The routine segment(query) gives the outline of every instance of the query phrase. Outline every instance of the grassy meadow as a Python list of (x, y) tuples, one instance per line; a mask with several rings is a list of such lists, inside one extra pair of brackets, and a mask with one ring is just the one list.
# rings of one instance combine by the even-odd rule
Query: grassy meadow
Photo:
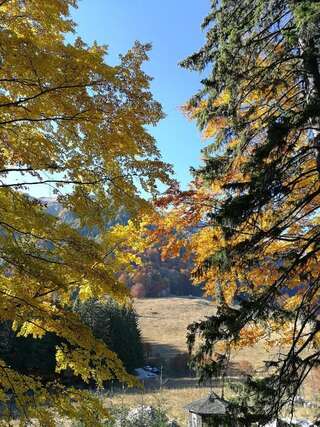
[[(166, 298), (136, 299), (135, 304), (143, 340), (151, 345), (151, 353), (165, 362), (176, 356), (187, 351), (186, 342), (186, 329), (189, 323), (214, 313), (215, 307), (210, 301), (200, 298), (174, 297)], [(216, 381), (213, 387), (199, 385), (197, 379), (191, 376), (181, 377), (166, 374), (165, 369), (162, 384), (158, 381), (146, 382), (144, 389), (113, 388), (101, 394), (101, 398), (105, 406), (109, 408), (122, 406), (132, 408), (142, 405), (147, 405), (164, 408), (169, 417), (176, 420), (182, 426), (187, 425), (188, 415), (184, 408), (188, 403), (206, 396), (213, 390), (220, 396), (221, 388)], [(244, 349), (233, 355), (233, 363), (242, 367), (251, 366), (255, 369), (261, 367), (268, 354), (262, 343), (251, 348)], [(317, 392), (320, 380), (320, 375), (313, 372), (300, 394), (306, 399), (317, 401)], [(306, 417), (311, 419), (316, 415), (318, 408), (296, 407), (296, 417)], [(226, 381), (224, 395), (227, 399), (234, 394), (228, 386), (228, 381)], [(61, 427), (75, 427), (72, 423), (61, 420)]]
[[(200, 298), (174, 297), (167, 298), (135, 299), (135, 308), (138, 314), (143, 341), (151, 344), (152, 355), (159, 357), (163, 360), (168, 360), (177, 354), (186, 352), (186, 330), (189, 323), (214, 313), (215, 307), (210, 301)], [(196, 378), (184, 377), (177, 378), (173, 376), (167, 377), (164, 373), (163, 388), (158, 384), (153, 387), (146, 385), (144, 390), (119, 390), (109, 397), (103, 396), (106, 406), (121, 405), (133, 407), (143, 404), (155, 406), (160, 405), (166, 408), (169, 416), (177, 420), (182, 426), (186, 425), (187, 415), (183, 407), (192, 401), (207, 396), (211, 389), (207, 386), (199, 386)], [(232, 360), (236, 366), (247, 368), (259, 369), (263, 366), (263, 362), (269, 356), (262, 342), (252, 347), (239, 351), (232, 356)], [(319, 382), (319, 377), (316, 373), (311, 375), (301, 393), (305, 399), (317, 400), (315, 392), (318, 388)], [(316, 410), (308, 408), (298, 407), (296, 414), (301, 417), (314, 415)], [(221, 390), (218, 386), (212, 389), (219, 394)], [(226, 398), (231, 393), (226, 385)]]
[[(191, 322), (199, 320), (211, 315), (215, 313), (215, 307), (213, 303), (203, 298), (187, 297), (170, 297), (166, 298), (135, 299), (135, 308), (139, 318), (139, 322), (143, 340), (151, 344), (153, 355), (159, 355), (163, 358), (169, 358), (178, 353), (182, 353), (187, 351), (186, 340), (187, 327)], [(236, 363), (251, 364), (256, 369), (261, 367), (267, 355), (264, 345), (261, 343), (251, 348), (241, 350), (237, 352), (232, 356), (232, 360)]]

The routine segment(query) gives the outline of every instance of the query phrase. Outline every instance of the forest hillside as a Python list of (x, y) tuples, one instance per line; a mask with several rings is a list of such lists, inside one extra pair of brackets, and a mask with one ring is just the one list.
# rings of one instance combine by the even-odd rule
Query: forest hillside
[[(142, 256), (143, 263), (135, 268), (133, 273), (124, 272), (119, 275), (119, 278), (131, 291), (132, 296), (136, 298), (145, 298), (176, 296), (202, 296), (202, 290), (200, 286), (193, 286), (190, 276), (192, 265), (192, 260), (186, 260), (182, 257), (162, 259), (161, 254), (161, 246), (160, 245), (147, 248)], [(99, 232), (97, 228), (81, 227), (79, 218), (71, 211), (62, 207), (60, 203), (54, 198), (40, 198), (41, 202), (47, 206), (48, 213), (59, 218), (63, 222), (79, 230), (84, 237), (90, 237), (95, 239), (99, 239)], [(129, 219), (129, 215), (124, 210), (119, 212), (115, 219), (107, 223), (105, 227), (110, 227), (116, 224), (120, 224), (125, 225)]]

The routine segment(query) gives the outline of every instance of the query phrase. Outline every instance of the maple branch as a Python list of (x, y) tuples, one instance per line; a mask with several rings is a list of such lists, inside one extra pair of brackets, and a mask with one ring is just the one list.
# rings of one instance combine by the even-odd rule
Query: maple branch
[[(56, 116), (37, 118), (25, 117), (13, 119), (2, 121), (1, 120), (0, 125), (7, 125), (12, 123), (23, 122), (36, 122), (57, 121), (71, 121), (77, 118), (83, 114), (91, 111), (87, 109), (78, 112), (73, 115), (69, 116)], [(89, 120), (89, 118), (81, 117), (82, 120), (93, 121), (93, 120), (92, 116)]]
[(0, 174), (6, 174), (12, 172), (22, 172), (20, 173), (27, 172), (37, 172), (41, 171), (45, 169), (59, 170), (63, 170), (64, 168), (60, 166), (52, 164), (48, 165), (44, 165), (43, 167), (34, 168), (30, 166), (31, 167), (25, 167), (17, 168), (19, 167), (14, 168), (10, 168), (0, 169)]
[(87, 181), (67, 180), (47, 180), (31, 182), (25, 182), (15, 183), (3, 184), (5, 183), (0, 184), (0, 188), (16, 187), (33, 185), (37, 185), (55, 183), (67, 184), (82, 185), (97, 185), (95, 184), (100, 183), (104, 180), (103, 179), (92, 181)]
[(101, 84), (105, 84), (105, 80), (98, 80), (89, 83), (77, 84), (73, 84), (63, 85), (45, 89), (42, 89), (41, 91), (34, 95), (16, 100), (17, 101), (12, 101), (5, 103), (0, 104), (0, 108), (2, 108), (20, 106), (20, 104), (33, 100), (39, 97), (47, 94), (53, 92), (67, 89), (84, 88), (97, 86)]

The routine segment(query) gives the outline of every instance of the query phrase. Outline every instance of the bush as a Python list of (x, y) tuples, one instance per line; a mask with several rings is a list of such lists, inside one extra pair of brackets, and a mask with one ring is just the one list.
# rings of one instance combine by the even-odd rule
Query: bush
[(117, 407), (113, 409), (112, 414), (113, 419), (107, 422), (106, 423), (106, 427), (178, 427), (178, 425), (175, 421), (169, 420), (163, 408), (160, 407), (156, 408), (149, 406), (142, 405), (137, 407), (130, 410), (124, 407)]
[[(156, 408), (149, 406), (142, 405), (132, 409), (130, 409), (124, 406), (115, 406), (110, 409), (111, 418), (104, 423), (104, 427), (180, 427), (174, 420), (170, 420), (167, 416), (164, 409), (161, 407)], [(77, 422), (72, 424), (72, 427), (85, 427), (85, 424)]]

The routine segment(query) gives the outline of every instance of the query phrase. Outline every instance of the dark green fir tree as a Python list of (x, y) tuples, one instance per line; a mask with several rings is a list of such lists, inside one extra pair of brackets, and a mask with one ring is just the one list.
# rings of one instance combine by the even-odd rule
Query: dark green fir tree
[[(258, 380), (251, 378), (243, 395), (239, 398), (246, 420), (257, 420), (262, 413), (264, 420), (277, 418), (285, 406), (294, 407), (294, 398), (312, 370), (320, 364), (320, 179), (320, 1), (278, 0), (211, 0), (211, 9), (203, 24), (206, 34), (206, 42), (200, 50), (182, 62), (182, 66), (203, 73), (202, 90), (192, 98), (186, 109), (211, 141), (203, 152), (204, 166), (194, 172), (197, 182), (213, 190), (211, 203), (207, 211), (207, 225), (219, 231), (221, 237), (212, 242), (212, 250), (198, 268), (197, 275), (204, 276), (209, 270), (225, 294), (235, 288), (233, 299), (221, 298), (216, 316), (189, 326), (189, 343), (194, 355), (193, 360), (204, 376), (219, 372), (219, 361), (225, 362), (225, 357), (213, 360), (217, 343), (224, 343), (227, 350), (244, 342), (250, 330), (253, 343), (277, 336), (283, 345), (281, 353), (274, 356), (270, 353), (263, 379)], [(199, 335), (201, 346), (193, 345)]]

